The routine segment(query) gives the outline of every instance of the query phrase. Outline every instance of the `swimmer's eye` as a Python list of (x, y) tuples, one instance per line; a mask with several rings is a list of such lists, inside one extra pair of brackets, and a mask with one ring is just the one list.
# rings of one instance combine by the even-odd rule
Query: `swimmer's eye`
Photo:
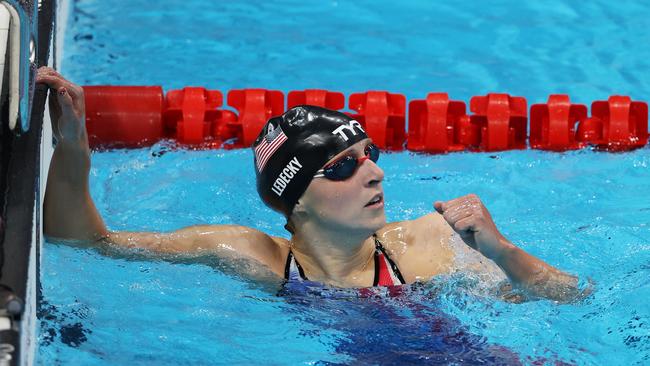
[(373, 144), (369, 144), (364, 150), (364, 156), (359, 158), (349, 155), (345, 156), (338, 160), (328, 165), (315, 173), (314, 178), (318, 178), (323, 177), (332, 180), (338, 181), (350, 178), (355, 172), (357, 168), (363, 161), (368, 160), (375, 162), (377, 162), (379, 157), (379, 149)]

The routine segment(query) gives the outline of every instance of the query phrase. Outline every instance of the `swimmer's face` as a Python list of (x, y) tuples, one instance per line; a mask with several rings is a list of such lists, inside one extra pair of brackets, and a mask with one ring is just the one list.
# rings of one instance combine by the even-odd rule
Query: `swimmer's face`
[[(352, 176), (348, 179), (337, 181), (324, 178), (314, 178), (299, 201), (302, 209), (309, 220), (315, 220), (329, 229), (338, 230), (367, 231), (371, 233), (385, 226), (386, 220), (384, 206), (383, 191), (381, 183), (384, 177), (384, 172), (370, 158), (361, 162)], [(373, 142), (369, 139), (364, 139), (339, 154), (324, 165), (327, 166), (346, 156), (357, 158), (365, 156), (368, 146)]]

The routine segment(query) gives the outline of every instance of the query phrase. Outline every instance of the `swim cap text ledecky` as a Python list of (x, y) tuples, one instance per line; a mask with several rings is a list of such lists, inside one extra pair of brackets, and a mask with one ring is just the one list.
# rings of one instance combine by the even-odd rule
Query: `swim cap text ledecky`
[(299, 162), (297, 158), (294, 157), (286, 166), (279, 175), (275, 181), (272, 187), (273, 192), (280, 196), (281, 196), (284, 190), (291, 180), (299, 171), (302, 166)]
[(366, 133), (359, 122), (342, 113), (315, 106), (302, 105), (290, 109), (281, 116), (272, 118), (265, 124), (253, 145), (257, 182), (257, 189), (260, 196), (267, 205), (289, 217), (295, 205), (313, 179), (313, 175), (335, 156), (356, 143), (368, 137)]

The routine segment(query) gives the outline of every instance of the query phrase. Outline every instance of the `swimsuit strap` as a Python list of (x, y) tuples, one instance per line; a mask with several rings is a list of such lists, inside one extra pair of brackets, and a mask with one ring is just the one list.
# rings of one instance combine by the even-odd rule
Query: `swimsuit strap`
[[(377, 234), (373, 234), (375, 245), (374, 259), (375, 267), (373, 286), (387, 286), (404, 284), (406, 283), (398, 267), (388, 255), (376, 235)], [(295, 280), (308, 280), (303, 269), (295, 258), (295, 257), (290, 249), (287, 257), (284, 276), (286, 281)]]
[(295, 258), (295, 257), (290, 249), (285, 266), (285, 280), (289, 281), (290, 280), (307, 280), (307, 279), (302, 268)]
[(375, 274), (373, 286), (387, 286), (404, 284), (406, 283), (399, 269), (393, 260), (389, 257), (375, 233), (373, 236), (375, 243), (376, 250), (375, 251)]

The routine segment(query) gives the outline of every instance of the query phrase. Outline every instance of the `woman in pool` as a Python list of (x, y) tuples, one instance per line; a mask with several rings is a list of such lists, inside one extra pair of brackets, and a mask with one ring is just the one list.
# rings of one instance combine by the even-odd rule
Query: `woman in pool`
[(376, 164), (379, 153), (359, 123), (342, 113), (312, 106), (300, 106), (268, 121), (254, 144), (258, 193), (266, 204), (285, 215), (291, 239), (270, 236), (253, 228), (231, 225), (197, 225), (169, 233), (112, 232), (107, 229), (90, 196), (88, 181), (90, 154), (85, 126), (85, 108), (82, 88), (68, 81), (53, 69), (44, 67), (38, 70), (37, 82), (50, 86), (50, 112), (57, 144), (50, 167), (44, 206), (44, 234), (53, 239), (76, 240), (90, 245), (107, 244), (118, 247), (141, 248), (156, 253), (197, 253), (225, 258), (242, 257), (251, 259), (268, 268), (279, 277), (308, 279), (339, 287), (362, 287), (403, 284), (429, 280), (437, 275), (463, 270), (455, 259), (459, 254), (452, 242), (456, 232), (465, 244), (460, 250), (480, 254), (498, 266), (514, 286), (534, 297), (567, 300), (579, 294), (576, 277), (567, 274), (516, 247), (498, 231), (488, 211), (477, 196), (472, 194), (444, 202), (434, 202), (434, 212), (414, 220), (386, 223), (382, 185), (384, 173)]

